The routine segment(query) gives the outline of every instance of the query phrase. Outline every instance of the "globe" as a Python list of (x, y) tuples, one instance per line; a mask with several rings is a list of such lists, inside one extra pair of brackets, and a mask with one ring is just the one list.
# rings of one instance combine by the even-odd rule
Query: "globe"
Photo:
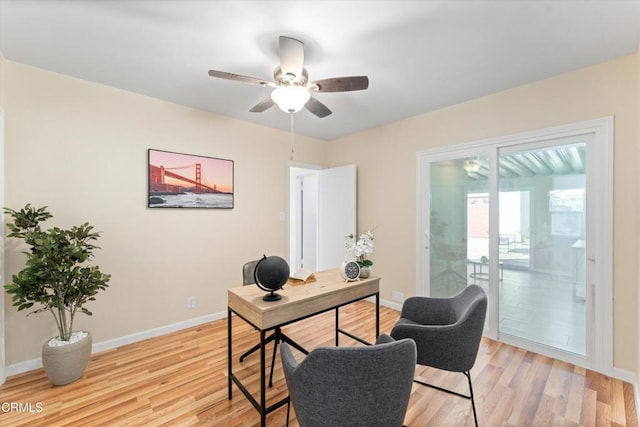
[(288, 263), (282, 258), (277, 256), (268, 256), (264, 255), (257, 264), (254, 271), (254, 279), (257, 286), (261, 289), (270, 293), (263, 297), (263, 301), (276, 301), (281, 299), (281, 295), (274, 292), (282, 288), (289, 278), (290, 271)]

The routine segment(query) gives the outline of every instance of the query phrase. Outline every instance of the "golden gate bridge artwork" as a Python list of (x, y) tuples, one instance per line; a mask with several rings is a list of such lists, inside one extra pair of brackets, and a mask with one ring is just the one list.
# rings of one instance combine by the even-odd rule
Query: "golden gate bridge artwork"
[(154, 150), (149, 150), (149, 207), (194, 207), (217, 208), (233, 208), (233, 161), (207, 157), (197, 156)]
[[(162, 194), (178, 194), (184, 192), (183, 186), (171, 184), (165, 182), (166, 177), (172, 178), (189, 183), (195, 184), (195, 194), (201, 194), (204, 189), (215, 193), (219, 192), (214, 183), (213, 187), (202, 183), (202, 179), (201, 164), (197, 163), (197, 164), (178, 167), (168, 168), (161, 166), (149, 165), (150, 181), (150, 189), (151, 193)], [(171, 171), (177, 169), (187, 169), (195, 168), (195, 179), (188, 178)]]

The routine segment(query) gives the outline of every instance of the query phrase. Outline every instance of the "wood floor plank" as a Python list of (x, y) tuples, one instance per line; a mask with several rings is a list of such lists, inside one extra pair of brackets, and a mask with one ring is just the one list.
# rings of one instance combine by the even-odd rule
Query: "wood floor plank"
[[(227, 397), (227, 320), (223, 319), (174, 333), (94, 354), (83, 377), (72, 384), (58, 387), (51, 386), (42, 369), (10, 377), (0, 389), (0, 402), (43, 404), (43, 412), (0, 412), (0, 426), (183, 426), (245, 427), (259, 425), (260, 415), (234, 385), (232, 401)], [(488, 339), (483, 339), (472, 374), (480, 426), (563, 426), (638, 425), (633, 386), (588, 370)], [(405, 420), (405, 426), (474, 426), (470, 401), (414, 383)], [(249, 355), (242, 364), (238, 360), (239, 355), (259, 340), (259, 334), (239, 318), (234, 317), (234, 371), (256, 397), (259, 391), (259, 352)], [(282, 328), (285, 333), (308, 349), (334, 344), (334, 315), (332, 311)], [(341, 327), (371, 341), (375, 340), (372, 303), (363, 301), (340, 309)], [(418, 366), (415, 374), (427, 381), (466, 393), (468, 388), (464, 375)], [(278, 354), (274, 376), (274, 387), (267, 390), (268, 403), (288, 395)], [(396, 310), (381, 307), (380, 332), (388, 333), (400, 315)], [(286, 417), (286, 405), (267, 416), (268, 426), (284, 426)], [(340, 337), (340, 345), (360, 345), (347, 337)], [(290, 426), (298, 425), (292, 409)], [(273, 348), (271, 343), (265, 350), (269, 359)], [(304, 356), (296, 352), (296, 358), (301, 361)]]
[(585, 383), (584, 376), (577, 373), (575, 368), (570, 376), (571, 382), (567, 404), (566, 415), (565, 417), (567, 421), (579, 424), (582, 422), (582, 410), (584, 399), (584, 391)]
[(624, 382), (623, 384), (625, 407), (625, 420), (637, 420), (637, 409), (635, 404), (634, 387), (632, 384)]

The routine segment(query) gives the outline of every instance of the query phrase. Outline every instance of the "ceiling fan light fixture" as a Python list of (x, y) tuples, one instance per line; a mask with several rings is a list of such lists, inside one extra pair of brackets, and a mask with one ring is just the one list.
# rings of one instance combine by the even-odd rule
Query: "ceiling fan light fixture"
[(469, 173), (476, 172), (480, 169), (481, 165), (480, 161), (476, 159), (467, 159), (463, 161), (463, 168)]
[(272, 99), (282, 111), (289, 113), (294, 113), (300, 111), (310, 99), (310, 93), (305, 87), (297, 86), (279, 86), (271, 94)]

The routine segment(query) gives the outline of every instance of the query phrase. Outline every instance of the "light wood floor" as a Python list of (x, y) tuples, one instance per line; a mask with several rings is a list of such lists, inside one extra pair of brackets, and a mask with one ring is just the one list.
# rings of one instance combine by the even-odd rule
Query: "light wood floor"
[[(97, 426), (101, 425), (170, 426), (196, 425), (211, 426), (259, 426), (259, 414), (235, 386), (232, 400), (227, 399), (227, 320), (222, 320), (93, 355), (83, 378), (67, 386), (52, 387), (41, 369), (12, 377), (0, 388), (0, 403), (7, 409), (7, 403), (31, 404), (31, 412), (0, 411), (0, 426)], [(480, 426), (603, 426), (638, 425), (632, 385), (596, 373), (484, 338), (472, 373)], [(419, 385), (414, 384), (405, 422), (406, 426), (472, 426), (473, 418), (469, 401)], [(241, 364), (237, 362), (237, 355), (258, 341), (258, 333), (239, 319), (234, 317), (234, 369), (254, 394), (258, 395), (259, 371), (258, 354), (251, 355)], [(332, 345), (334, 317), (332, 311), (286, 327), (284, 332), (308, 349), (321, 345)], [(363, 301), (341, 309), (341, 327), (373, 341), (373, 304)], [(466, 380), (462, 374), (452, 374), (426, 368), (417, 368), (417, 374), (426, 380), (466, 392)], [(286, 395), (287, 391), (278, 355), (273, 388), (268, 391), (267, 398), (272, 402)], [(389, 332), (398, 317), (397, 311), (381, 307), (381, 332)], [(286, 411), (286, 405), (267, 416), (268, 426), (284, 426)], [(341, 345), (355, 344), (345, 337), (341, 337)], [(298, 425), (292, 410), (293, 427)]]

